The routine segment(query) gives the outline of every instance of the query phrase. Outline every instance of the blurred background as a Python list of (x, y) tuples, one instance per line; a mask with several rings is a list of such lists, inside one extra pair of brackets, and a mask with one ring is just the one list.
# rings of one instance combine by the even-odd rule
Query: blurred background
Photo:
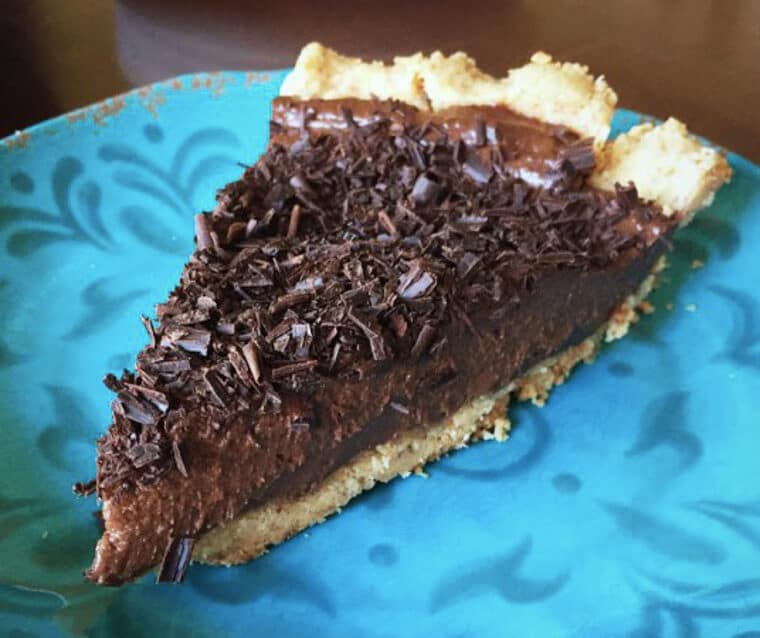
[(345, 53), (383, 59), (420, 50), (467, 51), (490, 73), (503, 74), (509, 67), (522, 64), (540, 47), (559, 59), (588, 63), (594, 73), (604, 73), (619, 95), (620, 105), (662, 117), (672, 114), (684, 120), (695, 131), (758, 162), (760, 154), (760, 0), (741, 0), (507, 1), (477, 0), (450, 2), (387, 0), (381, 2), (329, 0), (282, 0), (275, 2), (236, 0), (3, 0), (0, 15), (0, 137), (36, 122), (144, 84), (181, 73), (222, 69), (266, 70), (291, 66), (301, 46), (315, 38)]

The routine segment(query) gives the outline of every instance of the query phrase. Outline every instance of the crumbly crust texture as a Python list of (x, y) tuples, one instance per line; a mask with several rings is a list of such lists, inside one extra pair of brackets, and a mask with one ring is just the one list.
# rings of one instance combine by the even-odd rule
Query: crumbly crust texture
[(682, 214), (682, 224), (687, 224), (698, 210), (710, 204), (718, 188), (731, 177), (731, 170), (724, 156), (714, 149), (705, 146), (689, 134), (685, 125), (674, 118), (670, 118), (658, 126), (648, 123), (638, 125), (605, 146), (602, 152), (599, 169), (592, 174), (590, 182), (595, 187), (608, 190), (614, 188), (614, 183), (633, 180), (641, 197), (658, 202), (666, 215)]

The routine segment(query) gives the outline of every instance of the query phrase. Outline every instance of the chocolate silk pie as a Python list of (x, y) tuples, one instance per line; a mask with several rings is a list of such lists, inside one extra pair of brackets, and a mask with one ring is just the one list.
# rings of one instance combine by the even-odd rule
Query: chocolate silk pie
[(610, 144), (606, 140), (616, 97), (602, 78), (594, 80), (583, 66), (555, 63), (543, 53), (501, 80), (483, 74), (466, 55), (397, 58), (392, 65), (360, 62), (313, 43), (304, 49), (273, 105), (270, 145), (258, 161), (218, 194), (216, 209), (195, 219), (196, 248), (168, 300), (157, 306), (157, 321), (143, 320), (150, 338), (131, 372), (104, 380), (115, 394), (112, 423), (98, 445), (96, 486), (105, 528), (87, 577), (100, 584), (122, 584), (160, 565), (159, 580), (180, 580), (189, 559), (224, 564), (242, 563), (331, 514), (365, 489), (411, 471), (470, 440), (507, 435), (506, 405), (511, 397), (541, 402), (580, 360), (590, 361), (601, 342), (623, 336), (663, 262), (671, 238), (731, 175), (724, 158), (693, 140), (677, 120), (639, 126)]

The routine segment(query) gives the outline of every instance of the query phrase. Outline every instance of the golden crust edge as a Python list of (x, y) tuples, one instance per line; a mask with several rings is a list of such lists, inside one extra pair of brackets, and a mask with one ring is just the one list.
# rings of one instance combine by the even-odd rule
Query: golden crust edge
[(582, 361), (591, 363), (603, 342), (621, 338), (638, 318), (637, 308), (654, 287), (657, 275), (665, 267), (665, 258), (661, 257), (636, 292), (617, 308), (608, 321), (590, 337), (537, 365), (518, 379), (494, 393), (478, 397), (458, 410), (453, 416), (432, 426), (409, 431), (386, 443), (361, 453), (348, 464), (334, 471), (311, 493), (295, 499), (279, 498), (241, 514), (228, 523), (210, 530), (197, 540), (192, 559), (197, 562), (227, 565), (244, 563), (266, 552), (268, 548), (278, 544), (337, 513), (350, 501), (379, 482), (385, 483), (400, 476), (406, 477), (455, 449), (463, 447), (476, 440), (494, 438), (502, 441), (507, 438), (510, 428), (507, 409), (511, 396), (543, 405), (553, 387), (564, 383), (574, 367)]
[(634, 182), (641, 197), (657, 202), (666, 216), (679, 215), (682, 226), (687, 224), (699, 210), (711, 204), (715, 194), (722, 184), (729, 182), (732, 176), (732, 170), (725, 156), (720, 152), (703, 144), (688, 132), (687, 127), (676, 118), (670, 118), (661, 124), (644, 123), (636, 126), (606, 145), (598, 156), (598, 164), (590, 179), (591, 185), (606, 190), (613, 190), (616, 183)]

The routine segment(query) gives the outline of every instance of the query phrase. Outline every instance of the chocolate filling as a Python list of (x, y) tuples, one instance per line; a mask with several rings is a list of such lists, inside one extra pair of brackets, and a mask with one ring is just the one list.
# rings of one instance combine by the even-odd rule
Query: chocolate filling
[(158, 325), (145, 321), (151, 343), (138, 356), (135, 372), (105, 378), (115, 395), (112, 426), (99, 442), (97, 491), (106, 502), (106, 532), (87, 577), (110, 585), (134, 578), (160, 561), (170, 538), (193, 537), (270, 498), (302, 495), (361, 451), (388, 440), (400, 431), (440, 420), (478, 396), (503, 386), (534, 364), (592, 335), (648, 274), (675, 225), (638, 197), (632, 184), (609, 194), (590, 189), (584, 182), (594, 165), (591, 145), (568, 130), (517, 115), (504, 107), (469, 107), (429, 114), (399, 103), (350, 100), (297, 102), (282, 97), (274, 102), (271, 143), (261, 159), (219, 193), (217, 209), (196, 219), (197, 249), (167, 302), (158, 306)]

